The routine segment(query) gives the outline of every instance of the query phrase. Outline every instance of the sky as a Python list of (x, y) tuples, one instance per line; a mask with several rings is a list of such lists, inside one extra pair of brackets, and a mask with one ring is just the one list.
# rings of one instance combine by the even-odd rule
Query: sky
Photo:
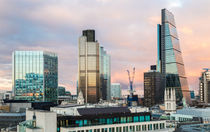
[(59, 72), (59, 85), (64, 86), (74, 94), (76, 90), (78, 51), (78, 39), (82, 34), (82, 30), (89, 29), (95, 29), (96, 33), (96, 38), (102, 47), (103, 46), (111, 56), (111, 78), (112, 82), (121, 83), (124, 94), (128, 89), (128, 78), (126, 70), (135, 67), (136, 71), (134, 84), (137, 94), (143, 94), (143, 73), (149, 70), (151, 64), (156, 64), (157, 44), (157, 25), (161, 20), (161, 9), (166, 8), (174, 14), (183, 58), (185, 65), (186, 75), (188, 79), (189, 86), (191, 90), (198, 90), (198, 80), (203, 68), (209, 68), (210, 57), (209, 53), (210, 45), (210, 15), (209, 0), (121, 0), (0, 0), (0, 90), (12, 90), (12, 52), (16, 50), (40, 50), (51, 51), (57, 53), (59, 58), (58, 68)]

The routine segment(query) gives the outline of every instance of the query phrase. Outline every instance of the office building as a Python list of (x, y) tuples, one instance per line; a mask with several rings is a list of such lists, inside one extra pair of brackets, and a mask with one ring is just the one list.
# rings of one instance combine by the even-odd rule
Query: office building
[(174, 15), (166, 9), (162, 9), (162, 23), (157, 25), (157, 31), (158, 37), (157, 35), (158, 41), (157, 39), (158, 45), (158, 52), (157, 71), (161, 72), (163, 74), (165, 82), (165, 88), (169, 87), (169, 88), (173, 87), (176, 88), (176, 96), (177, 102), (182, 102), (182, 98), (185, 98), (186, 101), (189, 105), (191, 102), (190, 93), (187, 80), (185, 73), (184, 64), (182, 57), (182, 53), (180, 48), (178, 34), (177, 36), (176, 26), (174, 18)]
[(1, 113), (0, 111), (0, 132), (2, 128), (3, 131), (3, 127), (5, 129), (9, 127), (15, 127), (21, 122), (25, 121), (25, 118), (26, 116), (24, 112), (22, 112), (8, 113), (10, 112), (6, 113), (7, 112)]
[[(74, 105), (76, 106), (70, 105), (72, 106), (59, 106), (55, 108), (52, 108), (52, 111), (46, 111), (34, 110), (28, 109), (26, 113), (26, 121), (19, 123), (18, 128), (18, 132), (41, 132), (39, 131), (53, 132), (57, 131), (58, 132), (130, 132), (147, 131), (151, 131), (171, 132), (175, 129), (166, 127), (166, 120), (153, 120), (150, 112), (136, 111), (137, 110), (132, 111), (127, 107), (91, 107), (83, 105)], [(67, 110), (63, 113), (60, 113), (64, 109)]]
[(101, 97), (100, 85), (100, 81), (99, 54), (99, 48), (100, 48), (99, 44), (95, 39), (95, 31), (93, 30), (85, 30), (84, 29), (83, 34), (79, 39), (79, 67), (78, 88), (78, 94), (81, 90), (84, 96), (85, 102), (86, 103), (97, 103)]
[(205, 69), (204, 73), (203, 71), (200, 78), (199, 79), (199, 89), (200, 101), (204, 103), (210, 103), (210, 73), (209, 69)]
[(149, 107), (153, 106), (157, 104), (162, 104), (164, 101), (164, 95), (163, 78), (161, 73), (156, 71), (156, 70), (155, 66), (151, 66), (151, 69), (149, 71), (144, 73), (144, 106)]
[(110, 100), (111, 98), (111, 58), (109, 54), (107, 54), (107, 53), (103, 47), (100, 47), (100, 88), (101, 86), (100, 90), (101, 88), (102, 98), (104, 100)]
[(57, 130), (63, 132), (88, 132), (86, 131), (93, 132), (127, 132), (148, 131), (159, 131), (166, 132), (174, 130), (166, 128), (166, 120), (153, 120), (151, 116), (151, 113), (147, 111), (143, 108), (142, 107), (138, 109), (137, 107), (108, 107), (88, 105), (67, 105), (63, 106), (59, 106), (50, 108), (52, 112), (56, 112), (57, 114)]
[(210, 108), (200, 108), (188, 107), (190, 108), (177, 109), (176, 113), (172, 114), (175, 115), (190, 116), (194, 117), (201, 118), (201, 123), (206, 124), (210, 124)]
[(13, 77), (12, 81), (13, 87), (13, 92), (16, 100), (20, 100), (41, 101), (47, 101), (47, 102), (51, 101), (55, 102), (57, 98), (58, 78), (58, 58), (56, 54), (54, 53), (47, 52), (41, 51), (17, 51), (13, 52)]
[(111, 96), (112, 100), (114, 98), (121, 98), (121, 87), (120, 83), (112, 83), (111, 86)]
[(58, 96), (65, 96), (66, 95), (66, 91), (65, 87), (59, 86), (58, 89)]

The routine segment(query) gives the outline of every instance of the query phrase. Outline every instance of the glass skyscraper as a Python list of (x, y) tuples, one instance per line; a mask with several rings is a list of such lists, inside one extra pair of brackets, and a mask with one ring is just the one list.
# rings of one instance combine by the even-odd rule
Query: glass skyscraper
[(111, 58), (109, 54), (107, 54), (107, 53), (102, 46), (101, 48), (100, 46), (100, 84), (102, 95), (102, 99), (105, 100), (111, 100), (111, 89), (110, 91), (111, 87)]
[(47, 52), (41, 51), (16, 51), (14, 52), (13, 53), (13, 77), (12, 81), (13, 87), (13, 91), (15, 98), (16, 99), (20, 100), (41, 101), (51, 101), (55, 102), (57, 99), (58, 77), (58, 58), (56, 54), (54, 53)]
[(164, 87), (167, 88), (173, 87), (176, 88), (176, 97), (178, 102), (182, 101), (183, 97), (189, 105), (190, 102), (191, 104), (190, 93), (187, 80), (187, 79), (185, 75), (184, 63), (182, 57), (182, 55), (179, 43), (179, 39), (177, 33), (174, 17), (172, 13), (165, 9), (162, 9), (162, 24), (158, 24), (157, 30), (158, 36), (158, 41), (157, 39), (158, 45), (158, 53), (157, 70), (163, 74), (164, 75), (165, 85)]
[(85, 30), (84, 29), (83, 34), (79, 39), (79, 69), (78, 88), (78, 94), (81, 90), (82, 91), (85, 101), (85, 103), (97, 103), (101, 97), (100, 84), (100, 71), (99, 64), (100, 66), (99, 57), (99, 49), (100, 47), (98, 42), (96, 41), (95, 40), (95, 31), (93, 30)]

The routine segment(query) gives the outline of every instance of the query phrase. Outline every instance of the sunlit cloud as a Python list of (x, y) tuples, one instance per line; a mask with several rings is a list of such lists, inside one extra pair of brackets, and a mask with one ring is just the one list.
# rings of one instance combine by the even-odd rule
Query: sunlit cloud
[(168, 0), (168, 8), (170, 9), (178, 7), (182, 7), (183, 5), (183, 0)]
[(136, 89), (141, 95), (143, 92), (143, 72), (148, 71), (150, 65), (156, 64), (157, 44), (157, 25), (161, 20), (161, 14), (160, 9), (165, 8), (170, 9), (173, 13), (175, 17), (182, 52), (190, 89), (198, 89), (198, 79), (203, 67), (209, 67), (209, 54), (210, 42), (209, 31), (210, 27), (209, 23), (210, 19), (208, 14), (210, 1), (206, 0), (199, 1), (179, 0), (129, 0), (62, 0), (57, 1), (45, 0), (15, 0), (11, 1), (5, 0), (1, 0), (0, 3), (0, 81), (0, 89), (4, 89), (11, 90), (11, 64), (12, 60), (11, 55), (14, 50), (41, 50), (52, 51), (58, 54), (59, 58), (59, 84), (64, 86), (73, 93), (76, 93), (78, 50), (78, 39), (83, 29), (91, 28), (96, 30), (96, 38), (99, 42), (107, 51), (111, 55), (112, 75), (112, 82), (117, 82), (121, 83), (125, 93), (128, 88), (128, 78), (126, 70), (136, 67), (136, 72), (135, 85)]

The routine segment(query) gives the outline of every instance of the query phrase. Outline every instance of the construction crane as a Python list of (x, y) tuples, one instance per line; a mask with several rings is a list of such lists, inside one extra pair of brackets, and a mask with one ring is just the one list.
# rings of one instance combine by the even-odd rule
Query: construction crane
[(130, 98), (134, 97), (133, 96), (134, 90), (133, 89), (133, 85), (135, 73), (135, 66), (133, 69), (133, 74), (131, 79), (130, 72), (131, 71), (127, 70), (128, 74), (129, 81), (130, 91), (129, 89), (130, 94)]

